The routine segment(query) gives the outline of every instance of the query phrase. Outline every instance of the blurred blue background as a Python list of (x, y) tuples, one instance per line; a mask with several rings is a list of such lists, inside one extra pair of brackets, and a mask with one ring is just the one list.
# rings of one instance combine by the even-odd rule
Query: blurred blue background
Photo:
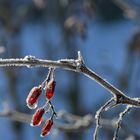
[[(76, 0), (22, 0), (0, 0), (0, 58), (11, 58), (23, 57), (27, 55), (32, 55), (38, 58), (56, 60), (63, 58), (77, 58), (77, 51), (81, 51), (87, 65), (93, 70), (105, 79), (123, 91), (129, 96), (134, 97), (139, 97), (140, 89), (139, 83), (140, 77), (140, 65), (139, 61), (140, 45), (139, 14), (140, 7), (139, 9), (140, 2), (136, 0), (131, 1), (127, 0), (121, 2), (118, 0)], [(94, 115), (101, 105), (111, 97), (109, 93), (97, 83), (80, 74), (60, 69), (56, 69), (56, 79), (57, 85), (56, 87), (55, 96), (52, 101), (57, 111), (64, 110), (71, 113), (82, 116), (86, 114), (90, 114)], [(48, 69), (44, 68), (34, 68), (30, 69), (23, 67), (6, 67), (0, 69), (0, 111), (3, 111), (3, 101), (7, 102), (11, 109), (21, 112), (31, 114), (35, 111), (32, 111), (27, 108), (25, 100), (31, 88), (40, 84), (46, 77)], [(33, 140), (41, 140), (40, 135), (41, 127), (32, 128), (29, 124), (13, 121), (5, 117), (0, 117), (0, 140)], [(64, 140), (91, 140), (95, 126), (94, 124), (90, 129), (76, 133), (68, 133), (53, 129), (51, 134), (43, 139)], [(130, 131), (134, 133), (133, 138), (138, 139), (134, 136), (138, 134), (140, 116), (139, 110), (134, 109), (125, 119), (131, 123)], [(113, 129), (102, 129), (99, 137), (103, 140), (112, 139), (113, 133)], [(108, 119), (112, 119), (118, 116), (119, 112), (124, 108), (119, 107), (104, 114), (103, 117)], [(127, 133), (120, 135), (120, 139), (126, 139), (131, 135)], [(40, 107), (45, 101), (43, 95), (39, 103)], [(129, 123), (124, 123), (128, 128)]]

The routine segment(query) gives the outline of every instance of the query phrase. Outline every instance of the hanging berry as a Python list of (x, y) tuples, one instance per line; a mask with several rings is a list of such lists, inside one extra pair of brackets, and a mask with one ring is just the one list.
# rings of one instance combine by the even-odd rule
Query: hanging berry
[(30, 125), (33, 126), (39, 126), (40, 125), (42, 121), (43, 115), (45, 112), (45, 111), (44, 107), (42, 107), (38, 109), (34, 114), (31, 121)]
[(46, 98), (50, 100), (52, 97), (53, 97), (56, 84), (57, 83), (53, 80), (55, 79), (51, 79), (47, 84), (46, 89)]
[[(49, 134), (50, 131), (53, 125), (53, 117), (57, 115), (55, 111), (54, 107), (51, 102), (51, 98), (53, 97), (56, 84), (55, 80), (54, 79), (54, 72), (55, 68), (49, 68), (49, 71), (47, 76), (45, 80), (37, 87), (33, 87), (29, 93), (29, 94), (26, 100), (27, 106), (31, 109), (35, 109), (37, 106), (39, 98), (43, 89), (45, 90), (45, 94), (47, 99), (46, 103), (43, 106), (43, 107), (38, 108), (32, 117), (32, 119), (30, 125), (33, 126), (39, 126), (41, 123), (43, 119), (43, 116), (44, 114), (49, 112), (52, 111), (52, 115), (51, 115), (50, 119), (47, 120), (44, 125), (41, 131), (41, 135), (39, 136), (43, 137)], [(46, 108), (48, 106), (49, 104), (49, 107), (47, 111)]]
[(42, 91), (42, 87), (40, 86), (36, 87), (33, 87), (29, 93), (29, 94), (26, 100), (27, 106), (31, 109), (35, 109), (37, 107), (38, 103), (39, 96), (40, 96)]
[(49, 134), (51, 129), (53, 125), (53, 121), (52, 118), (50, 119), (48, 119), (45, 123), (41, 131), (41, 135), (39, 136), (43, 137)]

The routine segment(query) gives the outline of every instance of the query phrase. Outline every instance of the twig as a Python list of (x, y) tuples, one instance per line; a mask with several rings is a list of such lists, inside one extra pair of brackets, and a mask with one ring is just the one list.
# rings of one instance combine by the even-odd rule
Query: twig
[(48, 101), (51, 109), (53, 113), (53, 116), (54, 114), (56, 118), (57, 116), (57, 114), (55, 110), (53, 105), (52, 104), (50, 100)]
[[(59, 119), (65, 120), (70, 123), (55, 123), (54, 126), (56, 129), (67, 132), (77, 132), (85, 130), (89, 128), (94, 123), (96, 123), (95, 119), (91, 116), (93, 115), (88, 114), (84, 116), (80, 116), (74, 115), (70, 113), (63, 111), (59, 111), (57, 114)], [(25, 123), (30, 123), (31, 119), (32, 119), (32, 115), (31, 115), (24, 113), (19, 112), (14, 110), (11, 110), (8, 105), (8, 104), (5, 103), (2, 112), (0, 112), (0, 117), (4, 117), (10, 119), (14, 121)], [(101, 126), (102, 126), (108, 129), (116, 128), (116, 119), (110, 120), (102, 118), (101, 123), (100, 121)], [(134, 132), (124, 125), (122, 125), (123, 130), (124, 130), (123, 132), (135, 136), (135, 138), (140, 139), (140, 136)], [(42, 121), (45, 122), (45, 120)], [(83, 123), (84, 122), (86, 123)]]
[[(96, 126), (93, 137), (93, 140), (97, 140), (97, 137), (100, 125), (101, 113), (103, 113), (103, 111), (105, 111), (109, 109), (110, 109), (111, 106), (116, 104), (117, 103), (114, 104), (113, 101), (114, 103), (114, 98), (112, 98), (108, 101), (97, 111), (95, 116), (96, 120)], [(112, 103), (113, 103), (113, 104), (112, 105)]]
[[(93, 115), (88, 114), (84, 116), (80, 116), (74, 115), (70, 113), (62, 111), (59, 111), (57, 114), (58, 118), (64, 120), (65, 120), (70, 123), (64, 124), (66, 123), (60, 123), (56, 124), (55, 122), (55, 128), (61, 130), (61, 131), (70, 132), (75, 132), (82, 131), (88, 128), (94, 123), (95, 123), (95, 119), (91, 116)], [(0, 112), (0, 117), (4, 117), (10, 119), (14, 121), (25, 123), (30, 123), (32, 118), (32, 115), (31, 115), (24, 113), (19, 112), (14, 110), (12, 110), (6, 107), (5, 106), (2, 112)], [(111, 127), (115, 128), (116, 124), (115, 126), (115, 122), (113, 119), (111, 123), (110, 120), (104, 119), (103, 119), (101, 121), (101, 125), (102, 125), (107, 128), (113, 128)], [(77, 121), (78, 121), (81, 120), (81, 123), (77, 123)], [(88, 123), (83, 123), (83, 120), (87, 122)], [(45, 120), (44, 121), (45, 123)]]
[(121, 9), (122, 9), (125, 15), (129, 18), (133, 18), (134, 19), (138, 18), (138, 13), (137, 9), (130, 4), (127, 3), (129, 2), (122, 0), (112, 0), (114, 3), (115, 4)]
[(42, 87), (46, 86), (44, 85), (48, 83), (51, 78), (53, 74), (55, 69), (51, 67), (50, 67), (46, 78), (41, 84)]
[[(61, 110), (61, 112), (57, 114), (59, 118), (62, 118), (63, 115), (63, 118), (67, 118), (67, 116), (72, 116), (75, 121), (74, 123), (70, 123), (66, 124), (63, 123), (55, 124), (55, 128), (61, 130), (69, 132), (74, 132), (83, 130), (89, 128), (93, 123), (94, 118), (90, 114), (83, 116), (83, 117), (70, 114), (63, 111), (63, 113)], [(30, 123), (32, 118), (32, 115), (31, 115), (24, 113), (19, 112), (14, 110), (11, 110), (8, 105), (9, 104), (4, 104), (4, 107), (2, 112), (0, 112), (0, 117), (5, 117), (11, 119), (11, 120), (20, 122), (25, 123)], [(53, 108), (53, 109), (55, 113), (54, 106)], [(44, 122), (47, 120), (43, 120)], [(50, 104), (52, 103), (50, 102), (49, 102)]]
[(117, 125), (116, 132), (115, 130), (113, 140), (117, 140), (118, 138), (118, 133), (121, 126), (121, 124), (122, 120), (126, 113), (127, 113), (131, 110), (130, 109), (132, 106), (127, 105), (126, 109), (122, 112), (119, 114), (119, 117), (116, 123)]

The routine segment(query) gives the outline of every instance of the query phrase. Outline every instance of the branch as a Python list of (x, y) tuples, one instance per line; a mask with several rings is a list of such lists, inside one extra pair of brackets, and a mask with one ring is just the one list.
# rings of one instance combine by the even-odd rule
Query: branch
[(127, 96), (122, 92), (116, 88), (108, 82), (102, 78), (97, 74), (86, 66), (80, 52), (78, 52), (78, 59), (62, 59), (55, 61), (49, 60), (45, 60), (36, 58), (33, 56), (27, 56), (23, 58), (18, 58), (4, 59), (0, 59), (0, 67), (6, 67), (13, 66), (20, 67), (25, 66), (29, 68), (40, 67), (49, 67), (60, 68), (72, 71), (79, 73), (81, 73), (93, 80), (94, 80), (99, 84), (108, 90), (116, 99), (116, 103), (119, 104), (126, 104), (131, 105), (136, 107), (140, 107), (140, 102), (139, 98), (131, 98)]
[[(60, 111), (56, 114), (58, 114), (58, 118), (63, 119), (61, 120), (65, 120), (69, 123), (55, 123), (54, 127), (59, 130), (67, 132), (77, 132), (82, 131), (87, 129), (97, 122), (96, 121), (92, 116), (93, 115), (88, 114), (84, 116), (80, 116), (74, 115), (70, 113), (64, 111)], [(24, 123), (30, 123), (33, 116), (25, 113), (20, 112), (10, 109), (9, 105), (5, 102), (3, 105), (3, 109), (1, 113), (0, 111), (0, 117), (4, 117), (10, 119), (10, 120), (19, 122)], [(101, 126), (102, 126), (108, 129), (116, 128), (116, 119), (110, 120), (102, 118), (102, 120), (100, 122)], [(134, 132), (129, 128), (122, 124), (123, 131), (122, 132), (126, 134), (127, 132), (127, 134), (135, 136), (135, 138), (140, 139), (140, 136)], [(45, 120), (42, 121), (45, 122)]]
[(109, 109), (113, 106), (117, 104), (114, 102), (114, 98), (112, 98), (104, 104), (96, 113), (95, 117), (96, 121), (96, 126), (93, 137), (93, 140), (97, 140), (97, 137), (99, 129), (101, 125), (100, 123), (101, 119), (101, 113), (103, 113), (103, 112), (108, 110)]
[[(93, 115), (88, 114), (82, 117), (83, 116), (72, 115), (74, 114), (72, 114), (64, 111), (60, 111), (57, 113), (58, 117), (59, 118), (65, 120), (69, 123), (65, 124), (63, 123), (55, 124), (55, 128), (61, 130), (68, 132), (73, 132), (83, 130), (89, 128), (94, 122), (95, 124), (95, 119), (91, 116)], [(8, 104), (6, 103), (2, 106), (4, 106), (2, 111), (0, 113), (0, 117), (5, 117), (14, 121), (25, 123), (30, 123), (32, 118), (32, 115), (28, 115), (30, 114), (20, 112), (10, 109)], [(102, 125), (107, 128), (116, 128), (116, 120), (112, 120), (112, 122), (109, 121), (111, 120), (103, 119), (102, 118), (101, 123)], [(83, 123), (84, 121), (89, 122), (87, 123)], [(82, 123), (77, 123), (78, 121)]]
[(120, 130), (122, 119), (123, 121), (123, 118), (126, 114), (127, 113), (130, 111), (131, 106), (127, 106), (125, 110), (119, 114), (119, 117), (116, 123), (117, 125), (116, 131), (115, 131), (114, 135), (113, 140), (117, 140), (118, 138), (119, 128)]
[[(83, 116), (84, 117), (74, 115), (69, 113), (63, 112), (65, 111), (61, 111), (57, 113), (58, 118), (65, 120), (66, 120), (70, 123), (64, 124), (66, 123), (62, 123), (56, 124), (54, 125), (56, 129), (61, 130), (68, 132), (74, 132), (83, 130), (88, 128), (93, 124), (94, 120), (94, 118), (90, 114)], [(6, 103), (3, 104), (3, 109), (0, 113), (0, 117), (5, 117), (14, 121), (25, 123), (30, 123), (32, 118), (32, 115), (31, 115), (24, 113), (20, 112), (10, 109), (9, 105)], [(108, 127), (109, 125), (111, 127), (109, 123), (105, 121), (104, 125), (108, 123)], [(43, 122), (47, 121), (44, 118)], [(114, 125), (115, 127), (115, 123), (111, 123)], [(68, 121), (71, 119), (73, 121)], [(51, 105), (51, 102), (50, 103)]]
[(126, 1), (122, 0), (124, 1), (120, 0), (112, 0), (113, 3), (117, 5), (115, 6), (117, 6), (124, 12), (125, 16), (126, 16), (131, 19), (135, 19), (138, 18), (138, 12), (136, 8), (136, 7), (133, 6)]

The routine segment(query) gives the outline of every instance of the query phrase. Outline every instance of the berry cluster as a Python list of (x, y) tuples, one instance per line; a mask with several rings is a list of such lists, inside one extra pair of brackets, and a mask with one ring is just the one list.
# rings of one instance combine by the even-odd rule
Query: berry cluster
[[(53, 120), (54, 114), (56, 117), (56, 111), (55, 113), (54, 107), (51, 102), (50, 100), (51, 100), (54, 95), (54, 91), (55, 89), (56, 83), (54, 79), (54, 71), (55, 69), (50, 67), (49, 72), (46, 79), (42, 82), (42, 84), (36, 87), (33, 87), (29, 93), (29, 94), (26, 100), (27, 106), (31, 109), (35, 109), (37, 107), (39, 98), (43, 90), (45, 90), (46, 101), (45, 105), (37, 109), (36, 111), (32, 117), (31, 124), (31, 126), (39, 126), (41, 124), (43, 117), (44, 114), (49, 112), (51, 108), (52, 111), (52, 114), (50, 118), (47, 120), (46, 121), (42, 128), (41, 133), (41, 135), (39, 136), (43, 137), (49, 134), (50, 131), (53, 125)], [(48, 105), (49, 107), (49, 108), (47, 111), (46, 108)]]

